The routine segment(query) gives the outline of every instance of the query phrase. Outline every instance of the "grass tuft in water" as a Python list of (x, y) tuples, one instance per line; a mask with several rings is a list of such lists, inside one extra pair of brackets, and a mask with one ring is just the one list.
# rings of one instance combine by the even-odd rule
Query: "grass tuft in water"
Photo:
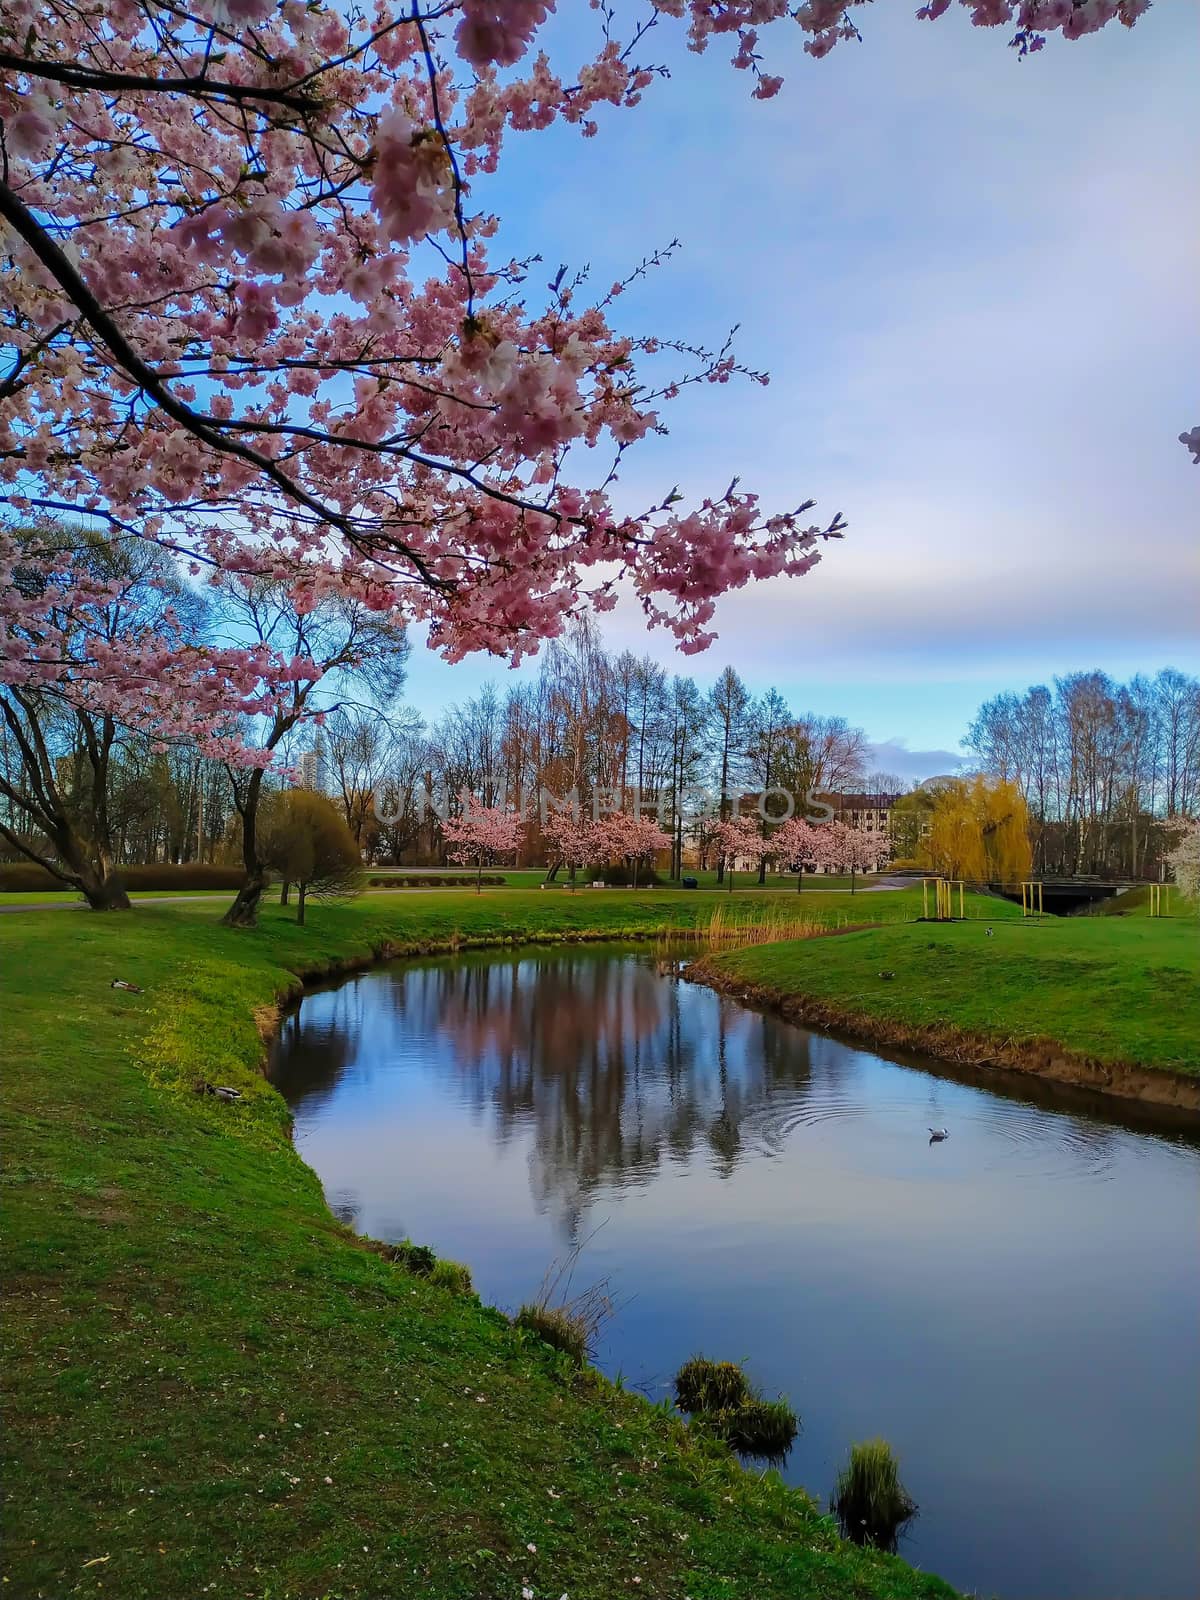
[(708, 1419), (712, 1427), (730, 1446), (741, 1454), (761, 1457), (775, 1461), (782, 1460), (791, 1448), (799, 1428), (797, 1415), (788, 1403), (781, 1399), (770, 1401), (752, 1396), (739, 1405), (711, 1414)]
[(788, 1453), (800, 1426), (796, 1413), (785, 1400), (767, 1401), (753, 1390), (743, 1370), (734, 1363), (693, 1358), (681, 1367), (675, 1378), (676, 1405), (699, 1421), (738, 1452), (780, 1462)]
[(703, 1413), (724, 1411), (740, 1405), (751, 1398), (750, 1386), (742, 1369), (733, 1362), (714, 1362), (694, 1357), (680, 1368), (675, 1379), (676, 1402), (680, 1410), (689, 1413)]
[(574, 1245), (562, 1259), (552, 1262), (545, 1275), (535, 1300), (522, 1306), (514, 1321), (517, 1326), (529, 1329), (555, 1348), (564, 1351), (580, 1364), (594, 1353), (601, 1328), (616, 1312), (607, 1278), (597, 1281), (580, 1292), (572, 1293), (573, 1280), (582, 1253), (594, 1233)]
[(916, 1514), (917, 1506), (900, 1482), (897, 1461), (891, 1448), (885, 1440), (878, 1438), (852, 1445), (848, 1464), (839, 1475), (831, 1504), (845, 1537), (859, 1544), (894, 1552), (900, 1530)]

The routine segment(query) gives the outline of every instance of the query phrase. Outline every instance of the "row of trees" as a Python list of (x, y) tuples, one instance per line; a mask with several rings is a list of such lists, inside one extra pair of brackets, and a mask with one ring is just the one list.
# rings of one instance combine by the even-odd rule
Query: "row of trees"
[[(28, 534), (42, 561), (56, 539), (76, 581), (60, 586), (52, 644), (70, 659), (89, 659), (120, 641), (169, 633), (175, 645), (208, 659), (215, 677), (226, 649), (256, 649), (285, 664), (270, 687), (224, 694), (205, 738), (148, 734), (101, 695), (90, 701), (77, 682), (0, 683), (0, 842), (9, 858), (35, 862), (101, 907), (124, 906), (119, 867), (128, 863), (240, 860), (247, 880), (231, 919), (251, 920), (270, 868), (259, 827), (270, 794), (298, 782), (331, 793), (362, 856), (371, 862), (440, 861), (456, 840), (427, 807), (435, 794), (457, 810), (465, 793), (487, 809), (544, 791), (576, 800), (581, 817), (623, 812), (665, 837), (675, 875), (698, 828), (671, 807), (691, 786), (720, 791), (716, 818), (731, 817), (740, 795), (778, 787), (800, 795), (863, 782), (866, 736), (839, 718), (795, 715), (774, 689), (756, 697), (728, 667), (706, 693), (691, 677), (671, 676), (650, 658), (606, 652), (588, 618), (548, 645), (537, 677), (500, 695), (491, 686), (428, 725), (400, 700), (408, 652), (406, 633), (363, 605), (335, 594), (300, 608), (284, 583), (224, 575), (201, 589), (185, 581), (170, 557), (139, 540), (40, 527)], [(537, 804), (520, 844), (524, 860), (541, 860), (550, 848)], [(47, 643), (47, 629), (27, 619), (20, 644), (31, 651)], [(642, 861), (646, 852), (607, 852)]]
[(1200, 680), (1167, 668), (1153, 677), (1137, 676), (1122, 685), (1099, 671), (1073, 674), (1019, 693), (1004, 694), (984, 704), (968, 732), (968, 742), (984, 772), (1019, 789), (1028, 809), (1033, 868), (1040, 873), (1088, 873), (1136, 877), (1153, 876), (1179, 830), (1179, 820), (1200, 812)]
[[(546, 648), (537, 678), (500, 693), (490, 685), (465, 703), (454, 705), (426, 730), (415, 718), (385, 724), (359, 713), (341, 718), (323, 731), (324, 764), (349, 813), (362, 817), (361, 841), (365, 852), (380, 859), (432, 854), (437, 846), (429, 819), (422, 815), (424, 793), (475, 794), (486, 807), (547, 794), (576, 797), (583, 815), (640, 809), (670, 831), (671, 874), (679, 875), (685, 845), (708, 846), (708, 837), (688, 816), (688, 791), (706, 790), (719, 821), (734, 814), (739, 796), (776, 789), (797, 796), (858, 788), (901, 786), (888, 775), (869, 776), (866, 735), (842, 718), (796, 713), (775, 689), (756, 696), (730, 667), (706, 690), (691, 676), (671, 675), (650, 657), (605, 651), (594, 622), (582, 619)], [(545, 841), (539, 828), (525, 833), (524, 859), (542, 859)]]
[[(400, 699), (409, 647), (404, 631), (336, 593), (299, 608), (283, 583), (225, 576), (201, 589), (183, 579), (175, 562), (142, 541), (73, 532), (71, 561), (90, 581), (60, 590), (53, 640), (71, 662), (147, 632), (207, 656), (218, 681), (224, 650), (256, 648), (287, 664), (272, 687), (227, 696), (219, 724), (232, 749), (221, 761), (219, 740), (142, 733), (102, 697), (93, 705), (75, 683), (0, 684), (0, 844), (9, 858), (37, 861), (98, 905), (123, 905), (118, 868), (127, 863), (239, 860), (247, 876), (233, 919), (251, 919), (271, 868), (260, 837), (260, 812), (272, 793), (296, 784), (324, 788), (336, 801), (357, 851), (371, 863), (441, 862), (458, 841), (426, 804), (435, 795), (457, 813), (466, 794), (489, 811), (524, 800), (529, 821), (512, 847), (524, 860), (576, 866), (613, 859), (642, 863), (663, 850), (678, 877), (686, 845), (722, 874), (733, 855), (753, 858), (761, 881), (769, 862), (852, 873), (869, 869), (865, 845), (829, 827), (813, 828), (786, 862), (773, 844), (777, 823), (746, 811), (738, 797), (787, 793), (805, 822), (805, 797), (866, 789), (896, 793), (900, 780), (868, 771), (866, 736), (841, 718), (796, 714), (773, 688), (756, 696), (728, 666), (707, 689), (645, 657), (607, 652), (592, 621), (583, 617), (546, 648), (538, 675), (501, 693), (491, 686), (428, 724)], [(895, 853), (956, 877), (1011, 881), (1032, 871), (1152, 873), (1175, 836), (1174, 821), (1200, 806), (1200, 683), (1175, 671), (1121, 685), (1089, 672), (984, 705), (969, 735), (987, 783), (942, 779), (901, 798), (892, 814)], [(548, 828), (540, 792), (575, 799), (580, 819), (620, 816), (655, 833), (654, 850), (585, 847)], [(716, 823), (743, 825), (736, 851)], [(706, 796), (689, 810), (689, 790)], [(27, 644), (43, 640), (27, 623)]]

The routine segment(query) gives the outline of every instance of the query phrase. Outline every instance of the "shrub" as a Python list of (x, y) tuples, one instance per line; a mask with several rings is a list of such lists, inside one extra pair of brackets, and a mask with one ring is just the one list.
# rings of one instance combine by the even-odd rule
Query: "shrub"
[(586, 1322), (582, 1316), (565, 1306), (549, 1306), (530, 1303), (522, 1306), (514, 1320), (515, 1326), (529, 1330), (552, 1347), (565, 1353), (581, 1365), (588, 1352), (589, 1337)]
[(430, 1282), (446, 1289), (451, 1293), (457, 1295), (469, 1295), (473, 1288), (470, 1269), (464, 1264), (444, 1258), (438, 1258), (428, 1275)]
[[(634, 878), (633, 869), (625, 864), (599, 866), (587, 871), (584, 876), (586, 882), (603, 882), (606, 886), (615, 887), (632, 886)], [(662, 886), (663, 881), (657, 872), (644, 864), (639, 866), (637, 874), (637, 884), (638, 888)]]
[(769, 1401), (754, 1397), (728, 1409), (712, 1413), (708, 1418), (715, 1431), (733, 1448), (741, 1453), (775, 1459), (784, 1457), (794, 1441), (799, 1425), (796, 1414), (788, 1403), (781, 1399)]
[(298, 787), (271, 794), (264, 799), (258, 822), (258, 849), (263, 863), (278, 873), (283, 882), (285, 900), (289, 884), (297, 886), (296, 922), (305, 924), (307, 899), (336, 900), (359, 894), (361, 887), (361, 852), (342, 812), (327, 795)]
[(839, 1475), (831, 1504), (845, 1537), (857, 1543), (894, 1552), (900, 1528), (915, 1515), (917, 1508), (900, 1481), (895, 1456), (886, 1441), (878, 1438), (852, 1445), (848, 1464)]
[[(189, 890), (236, 891), (245, 882), (245, 874), (242, 868), (201, 863), (158, 863), (146, 865), (119, 866), (116, 875), (127, 891)], [(40, 893), (57, 891), (67, 893), (75, 892), (52, 874), (32, 863), (0, 864), (0, 892)]]
[(676, 1403), (683, 1412), (702, 1413), (722, 1411), (738, 1406), (749, 1399), (751, 1393), (748, 1381), (740, 1367), (731, 1362), (714, 1362), (694, 1357), (681, 1367), (675, 1378)]

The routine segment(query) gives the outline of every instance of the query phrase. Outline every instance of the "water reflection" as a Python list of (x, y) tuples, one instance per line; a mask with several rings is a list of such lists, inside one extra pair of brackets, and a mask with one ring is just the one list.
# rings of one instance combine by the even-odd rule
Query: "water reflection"
[(791, 1122), (847, 1112), (834, 1094), (805, 1105), (811, 1082), (810, 1036), (711, 996), (681, 981), (684, 962), (613, 960), (540, 953), (504, 961), (486, 958), (389, 969), (310, 996), (288, 1020), (274, 1054), (285, 1093), (307, 1119), (321, 1116), (347, 1070), (359, 1073), (407, 1060), (414, 1038), (429, 1045), (458, 1103), (488, 1117), (491, 1136), (500, 1145), (532, 1131), (531, 1187), (537, 1205), (555, 1213), (566, 1237), (573, 1239), (598, 1191), (651, 1183), (665, 1162), (685, 1163), (702, 1147), (720, 1178), (733, 1175), (749, 1138), (756, 1148), (782, 1145)]
[[(393, 965), (308, 996), (285, 1027), (274, 1056), (277, 1079), (295, 1112), (297, 1147), (317, 1171), (338, 1214), (379, 1238), (411, 1236), (469, 1264), (484, 1298), (512, 1308), (528, 1297), (569, 1242), (587, 1237), (585, 1276), (610, 1278), (623, 1310), (604, 1334), (600, 1363), (661, 1397), (682, 1360), (697, 1353), (741, 1360), (766, 1395), (785, 1394), (805, 1422), (785, 1475), (826, 1496), (851, 1441), (884, 1434), (922, 1511), (901, 1552), (963, 1587), (1016, 1600), (1178, 1600), (1200, 1592), (1195, 1505), (1200, 1494), (1194, 1422), (1200, 1398), (1197, 1135), (1166, 1115), (990, 1073), (948, 1075), (917, 1060), (899, 1063), (724, 1002), (651, 954), (590, 948)], [(950, 1137), (931, 1145), (927, 1129), (946, 1126)]]

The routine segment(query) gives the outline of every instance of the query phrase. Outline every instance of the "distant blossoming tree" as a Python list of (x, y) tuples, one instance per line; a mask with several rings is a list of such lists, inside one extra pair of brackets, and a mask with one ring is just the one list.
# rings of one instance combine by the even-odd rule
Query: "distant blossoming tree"
[(876, 873), (891, 857), (890, 841), (885, 833), (846, 825), (835, 821), (830, 827), (835, 833), (841, 871), (848, 873), (851, 879), (851, 893), (855, 892), (855, 881), (858, 873)]
[(466, 864), (475, 864), (477, 871), (477, 893), (481, 892), (483, 865), (500, 857), (514, 855), (521, 845), (524, 827), (522, 820), (516, 813), (499, 806), (486, 807), (478, 806), (468, 797), (461, 814), (444, 820), (441, 825), (442, 836), (450, 859)]
[(632, 862), (633, 869), (633, 887), (637, 886), (639, 866), (643, 863), (651, 863), (658, 852), (671, 848), (672, 838), (651, 818), (625, 812), (616, 812), (601, 819), (591, 826), (598, 856)]
[(574, 810), (563, 810), (551, 814), (542, 825), (541, 831), (547, 847), (547, 883), (558, 866), (567, 866), (573, 887), (577, 871), (596, 857), (591, 820), (581, 818)]
[(728, 891), (732, 893), (737, 859), (741, 856), (750, 857), (756, 864), (765, 852), (765, 846), (760, 825), (757, 819), (741, 815), (731, 817), (714, 825), (710, 832), (710, 836), (724, 860)]
[(844, 865), (846, 852), (845, 835), (850, 831), (844, 823), (835, 819), (825, 822), (814, 828), (813, 833), (811, 860), (815, 870), (830, 874), (837, 874), (846, 870)]
[[(662, 427), (661, 409), (688, 383), (725, 383), (742, 370), (729, 348), (687, 347), (657, 328), (636, 337), (613, 328), (611, 314), (630, 277), (586, 301), (583, 280), (562, 267), (536, 295), (532, 265), (489, 251), (500, 224), (485, 202), (509, 135), (567, 123), (592, 136), (599, 106), (632, 108), (665, 72), (647, 49), (680, 22), (694, 51), (724, 38), (762, 100), (782, 83), (764, 68), (758, 28), (791, 17), (815, 58), (856, 34), (862, 0), (641, 0), (627, 17), (598, 5), (596, 53), (567, 71), (547, 54), (548, 0), (344, 0), (6, 0), (0, 23), (0, 315), (8, 358), (0, 374), (0, 476), (17, 519), (85, 517), (116, 535), (155, 542), (197, 576), (225, 572), (285, 585), (301, 611), (334, 591), (396, 621), (420, 620), (449, 660), (482, 648), (516, 658), (559, 633), (573, 611), (612, 607), (620, 580), (687, 651), (705, 647), (718, 596), (758, 578), (807, 573), (842, 521), (811, 522), (811, 502), (770, 511), (735, 483), (687, 510), (673, 489), (635, 513), (617, 511), (608, 493), (628, 449)], [(255, 763), (213, 708), (212, 683), (227, 679), (229, 705), (253, 702), (293, 664), (251, 647), (215, 662), (208, 677), (191, 655), (179, 667), (147, 638), (96, 650), (64, 672), (50, 640), (62, 563), (26, 556), (27, 583), (0, 598), (0, 679), (99, 696), (132, 726), (211, 741), (209, 751)], [(1006, 28), (1021, 54), (1140, 16), (1149, 0), (964, 0), (977, 26)], [(932, 0), (918, 14), (935, 19), (951, 0)], [(3, 536), (0, 570), (18, 555)]]
[(801, 891), (804, 868), (814, 864), (819, 854), (818, 829), (804, 817), (793, 816), (781, 825), (770, 838), (770, 851), (779, 866), (787, 870), (794, 870), (797, 875), (797, 892)]
[(1175, 881), (1184, 897), (1190, 901), (1200, 901), (1200, 818), (1188, 822), (1180, 839), (1167, 856)]
[(877, 871), (891, 856), (890, 842), (885, 833), (850, 826), (836, 819), (813, 828), (813, 863), (827, 872), (848, 875), (851, 880), (851, 893), (855, 892), (857, 874)]

